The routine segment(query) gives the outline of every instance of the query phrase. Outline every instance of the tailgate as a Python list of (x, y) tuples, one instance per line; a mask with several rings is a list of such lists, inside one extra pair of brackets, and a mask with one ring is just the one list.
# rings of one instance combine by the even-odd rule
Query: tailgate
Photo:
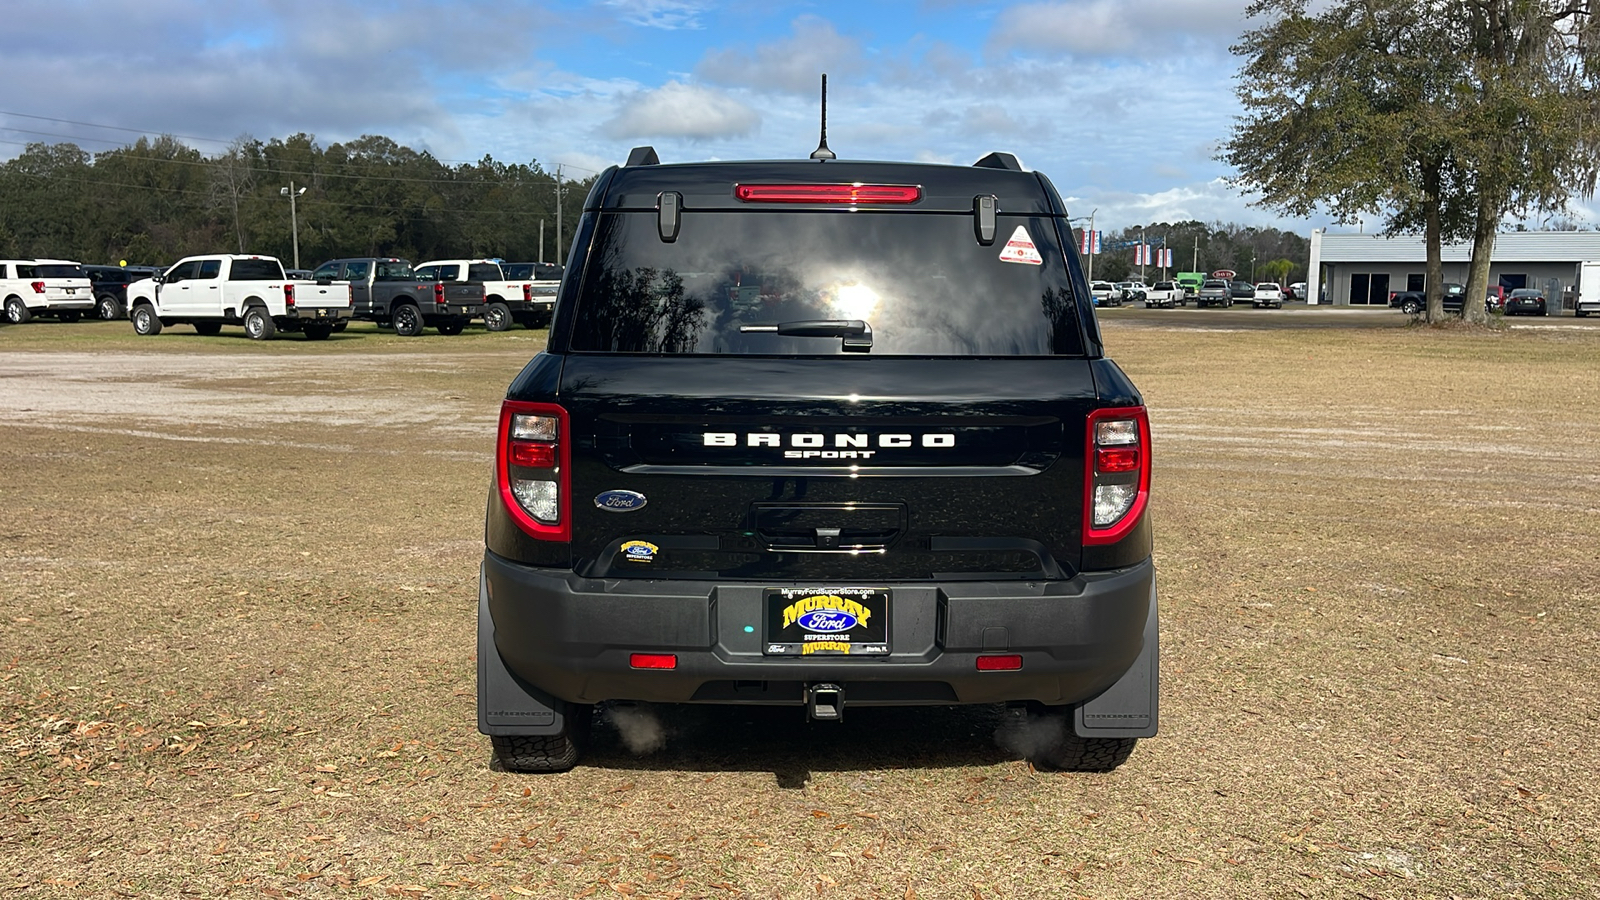
[[(1067, 578), (1081, 550), (1084, 423), (1096, 395), (1089, 362), (1071, 358), (972, 359), (652, 357), (578, 354), (566, 357), (559, 394), (572, 429), (572, 550), (575, 570), (592, 577), (901, 580)], [(646, 498), (614, 504), (612, 492), (631, 492)]]
[(325, 284), (309, 281), (293, 281), (288, 284), (293, 287), (295, 306), (301, 308), (343, 308), (350, 305), (352, 299), (348, 281), (337, 281)]

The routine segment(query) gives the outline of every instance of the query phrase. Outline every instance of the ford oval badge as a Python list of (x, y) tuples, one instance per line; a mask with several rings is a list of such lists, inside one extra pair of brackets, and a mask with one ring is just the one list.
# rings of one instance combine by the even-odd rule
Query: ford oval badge
[(642, 494), (637, 492), (624, 490), (610, 490), (599, 494), (594, 499), (595, 505), (600, 509), (613, 512), (629, 512), (641, 509), (647, 505), (647, 498)]
[(803, 629), (815, 632), (832, 633), (847, 631), (858, 624), (858, 618), (849, 612), (836, 609), (817, 609), (802, 614), (797, 620)]

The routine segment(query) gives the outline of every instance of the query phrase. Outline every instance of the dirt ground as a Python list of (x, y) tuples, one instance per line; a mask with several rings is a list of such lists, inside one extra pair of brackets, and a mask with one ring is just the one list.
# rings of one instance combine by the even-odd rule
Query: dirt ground
[(1397, 312), (1127, 311), (1104, 314), (1105, 341), (1149, 402), (1156, 450), (1154, 517), (1163, 616), (1162, 730), (1111, 775), (1038, 773), (995, 743), (998, 709), (854, 710), (843, 725), (806, 725), (799, 709), (655, 708), (632, 720), (601, 719), (593, 752), (574, 772), (533, 778), (494, 771), (474, 719), (476, 574), (495, 417), (504, 386), (542, 342), (536, 331), (405, 339), (358, 328), (325, 343), (168, 334), (138, 340), (123, 323), (35, 324), (0, 329), (0, 896), (955, 898), (1122, 897), (1590, 897), (1600, 893), (1600, 664), (1600, 329), (1558, 319), (1494, 333), (1407, 327)]

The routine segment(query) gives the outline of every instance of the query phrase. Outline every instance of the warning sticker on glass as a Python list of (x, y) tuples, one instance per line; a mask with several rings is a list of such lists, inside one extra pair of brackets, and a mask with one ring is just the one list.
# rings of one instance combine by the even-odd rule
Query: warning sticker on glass
[(1005, 262), (1038, 265), (1042, 265), (1043, 260), (1025, 227), (1019, 225), (1013, 233), (998, 258)]

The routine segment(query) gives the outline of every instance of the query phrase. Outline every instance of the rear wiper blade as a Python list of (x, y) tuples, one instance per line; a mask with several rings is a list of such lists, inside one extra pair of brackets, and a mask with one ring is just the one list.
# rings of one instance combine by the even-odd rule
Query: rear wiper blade
[(843, 339), (842, 350), (849, 352), (868, 352), (873, 344), (870, 325), (865, 321), (852, 319), (846, 320), (808, 319), (769, 324), (749, 324), (740, 326), (740, 333), (775, 333), (782, 336), (815, 337), (838, 337)]

